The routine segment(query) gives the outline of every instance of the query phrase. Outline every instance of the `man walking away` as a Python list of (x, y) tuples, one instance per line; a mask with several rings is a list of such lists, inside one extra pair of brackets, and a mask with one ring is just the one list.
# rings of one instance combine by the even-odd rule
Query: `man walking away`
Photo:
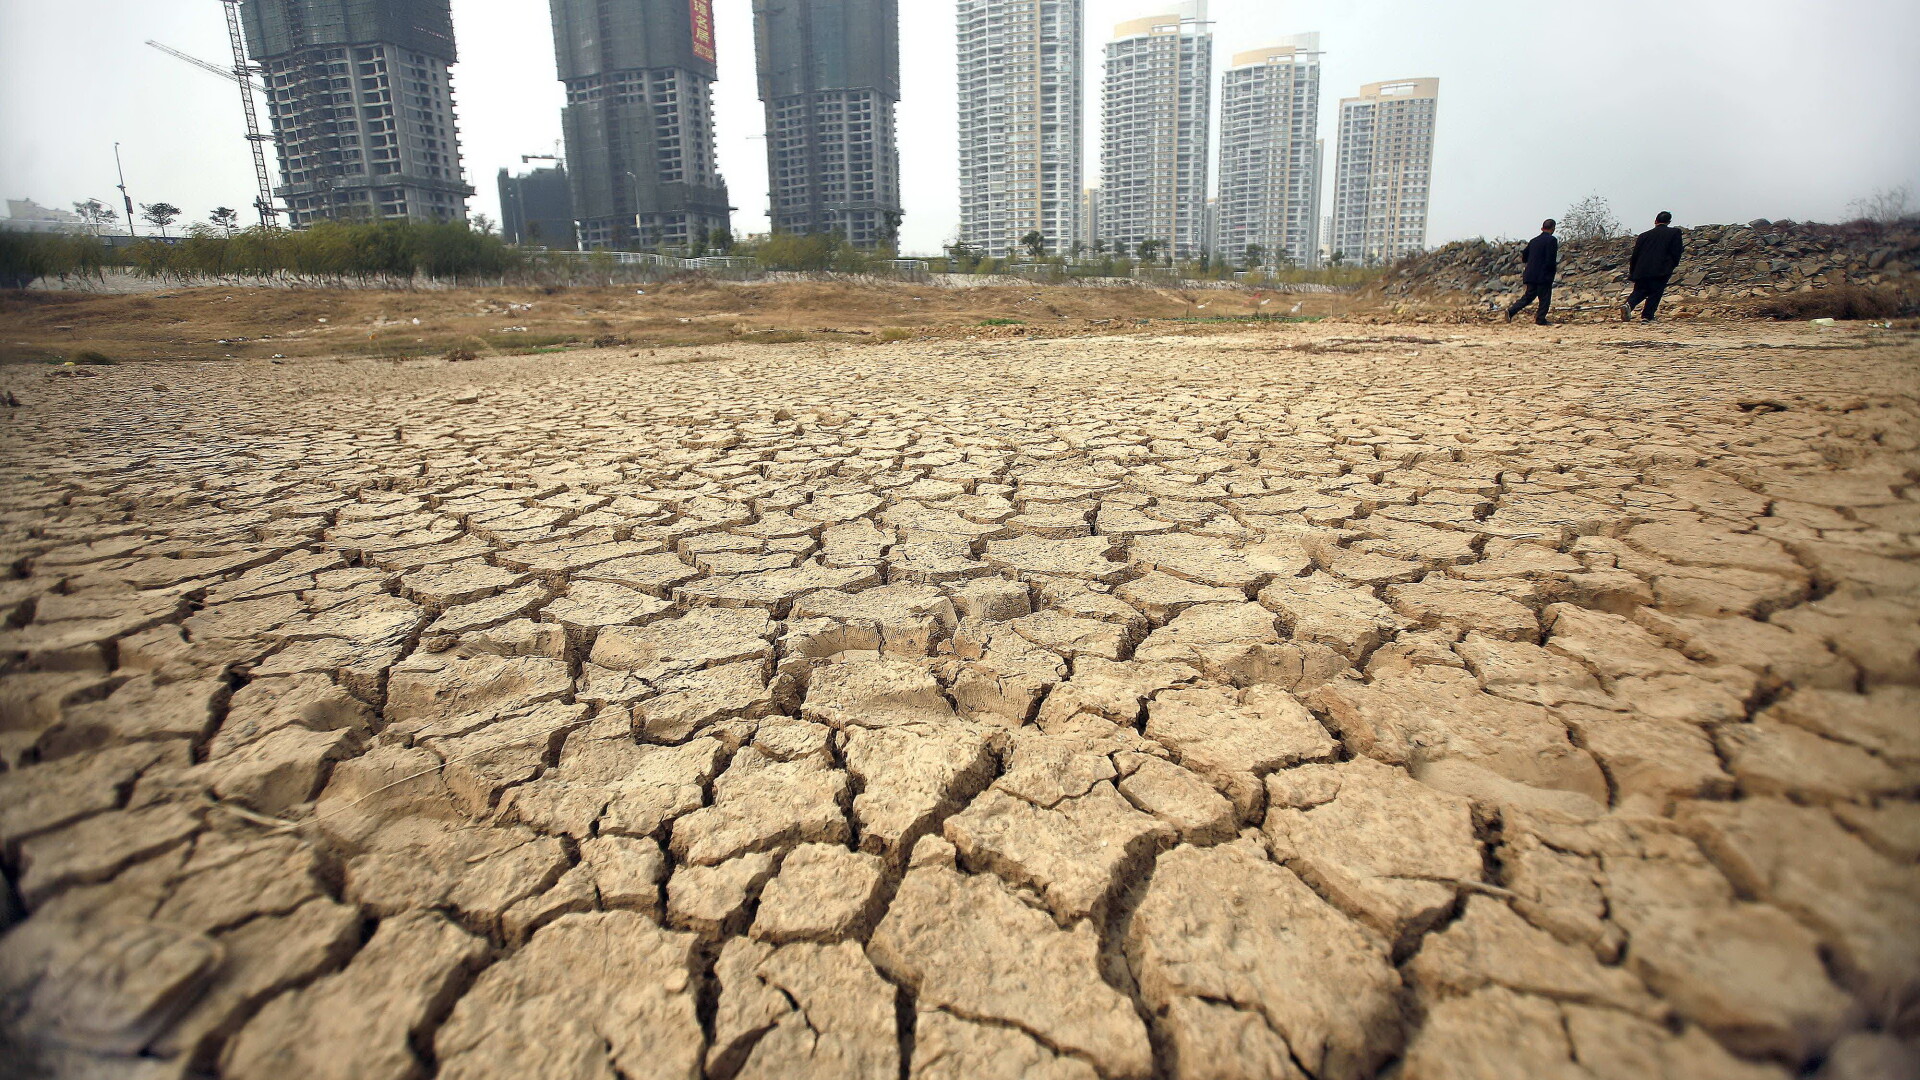
[(1552, 218), (1542, 223), (1542, 232), (1527, 244), (1524, 254), (1525, 268), (1522, 282), (1526, 287), (1523, 297), (1506, 311), (1506, 319), (1509, 323), (1523, 310), (1537, 298), (1539, 306), (1535, 321), (1539, 325), (1547, 325), (1557, 267), (1559, 245), (1554, 233), (1557, 226)]
[(1629, 279), (1635, 287), (1622, 308), (1622, 321), (1631, 321), (1635, 307), (1644, 302), (1643, 322), (1654, 322), (1664, 293), (1682, 257), (1683, 251), (1682, 231), (1671, 227), (1672, 214), (1663, 210), (1657, 215), (1655, 227), (1637, 237), (1629, 267)]

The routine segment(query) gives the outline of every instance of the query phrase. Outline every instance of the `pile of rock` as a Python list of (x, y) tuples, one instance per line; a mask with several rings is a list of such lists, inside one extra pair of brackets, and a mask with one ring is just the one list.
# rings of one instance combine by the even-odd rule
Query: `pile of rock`
[[(1706, 225), (1686, 229), (1687, 250), (1664, 311), (1685, 316), (1736, 314), (1752, 307), (1755, 300), (1782, 293), (1844, 286), (1899, 289), (1920, 272), (1920, 218), (1892, 225), (1863, 223), (1835, 226), (1759, 220), (1743, 225)], [(1399, 311), (1411, 306), (1495, 311), (1521, 291), (1523, 241), (1459, 241), (1401, 261), (1367, 292)], [(1563, 241), (1555, 308), (1569, 317), (1585, 309), (1612, 313), (1627, 290), (1627, 269), (1633, 241), (1631, 237)]]

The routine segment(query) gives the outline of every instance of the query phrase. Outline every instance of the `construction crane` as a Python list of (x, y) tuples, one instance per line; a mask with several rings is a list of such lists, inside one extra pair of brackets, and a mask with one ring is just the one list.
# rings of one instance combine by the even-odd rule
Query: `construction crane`
[(264, 145), (268, 138), (261, 130), (255, 104), (252, 68), (247, 61), (240, 15), (240, 0), (222, 0), (229, 33), (235, 79), (239, 85), (259, 195), (256, 202), (263, 226), (271, 228), (277, 225), (278, 211), (274, 204), (271, 175), (266, 161)]
[(255, 204), (263, 226), (277, 227), (279, 211), (273, 200), (272, 182), (263, 145), (272, 138), (261, 131), (254, 96), (253, 68), (247, 63), (239, 18), (239, 0), (221, 0), (226, 12), (234, 62), (232, 68), (225, 68), (149, 39), (147, 45), (208, 72), (236, 83), (240, 89), (258, 191)]

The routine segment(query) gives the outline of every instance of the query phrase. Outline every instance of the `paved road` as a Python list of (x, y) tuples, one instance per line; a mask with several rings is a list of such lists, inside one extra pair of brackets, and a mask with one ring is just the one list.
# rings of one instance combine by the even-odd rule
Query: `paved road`
[(1920, 486), (1920, 354), (1911, 337), (1759, 327), (1405, 330), (1320, 325), (1242, 337), (606, 352), (471, 363), (118, 366), (72, 376), (0, 371), (24, 404), (0, 416), (0, 541), (14, 576), (0, 582), (0, 829), (16, 924), (0, 942), (5, 1053), (52, 1076), (260, 1078), (1321, 1078), (1711, 1078), (1908, 1076), (1920, 1011)]

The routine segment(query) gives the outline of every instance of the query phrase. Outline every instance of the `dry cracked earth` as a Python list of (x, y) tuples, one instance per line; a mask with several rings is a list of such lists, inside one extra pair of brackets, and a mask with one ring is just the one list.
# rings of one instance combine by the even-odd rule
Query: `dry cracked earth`
[(1624, 339), (1603, 327), (1421, 338), (1324, 326), (1237, 337), (596, 354), (480, 363), (117, 366), (83, 378), (6, 373), (0, 587), (0, 834), (13, 924), (0, 941), (0, 1021), (10, 1076), (355, 1080), (579, 1078), (1678, 1080), (1911, 1078), (1920, 1026), (1920, 352), (1910, 337), (1705, 325)]

